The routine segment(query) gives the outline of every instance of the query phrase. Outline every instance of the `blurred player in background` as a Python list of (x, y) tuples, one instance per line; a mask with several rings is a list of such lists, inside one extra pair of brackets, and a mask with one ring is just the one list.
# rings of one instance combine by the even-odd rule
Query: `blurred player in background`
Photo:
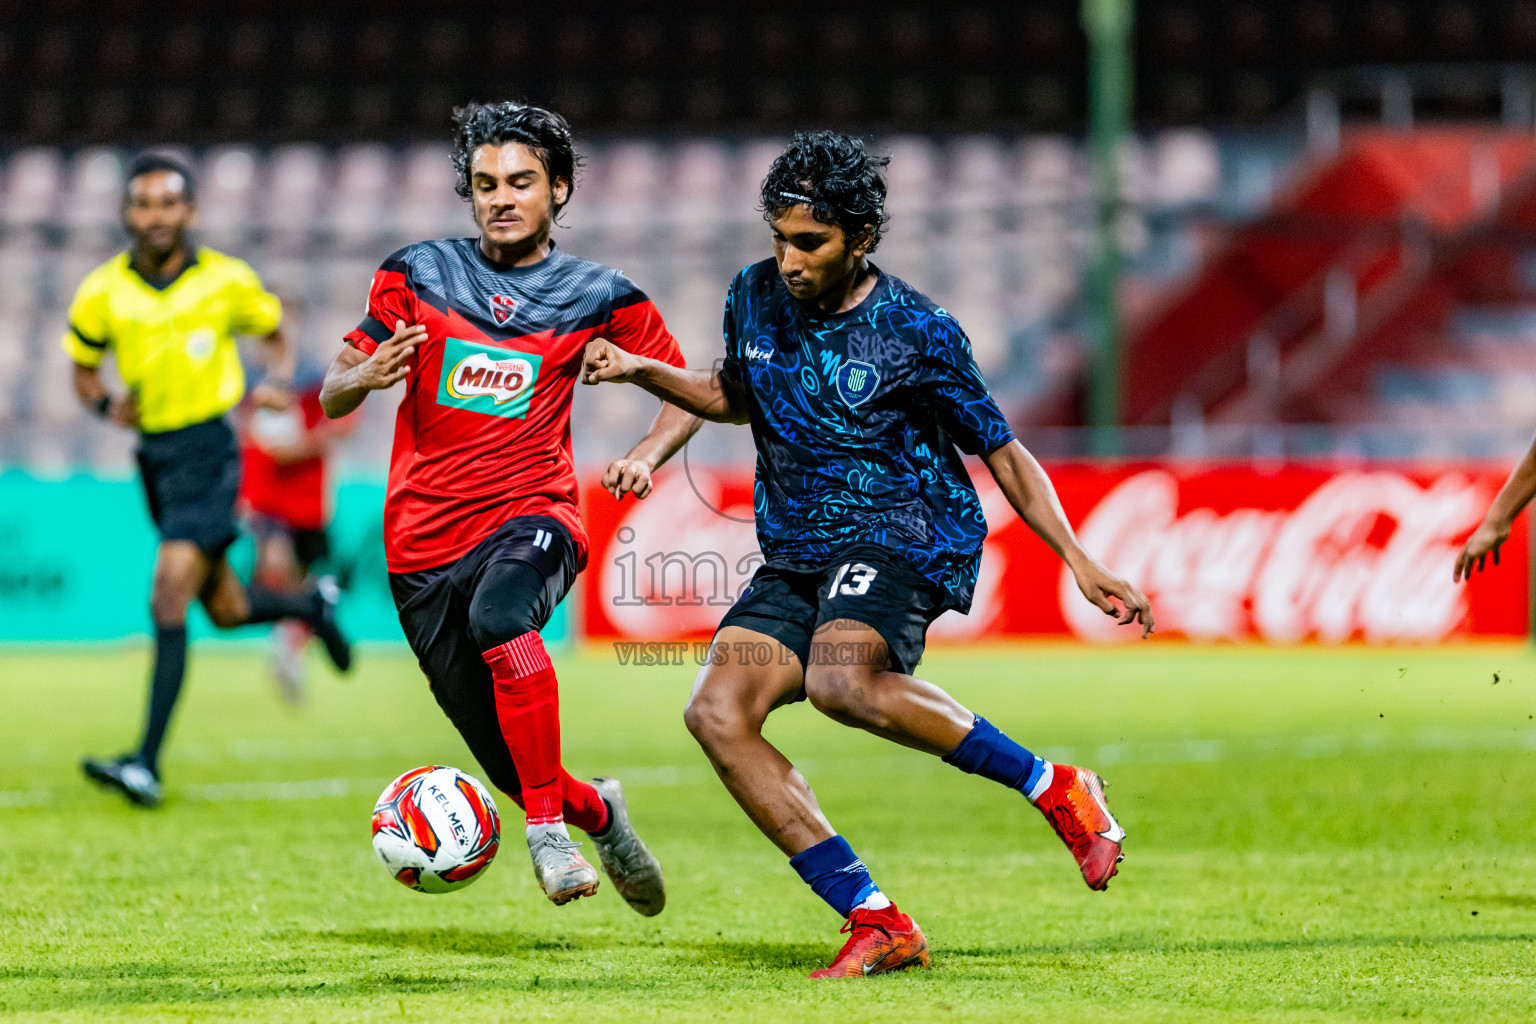
[[(583, 380), (629, 380), (704, 419), (751, 424), (758, 451), (754, 505), (759, 542), (766, 560), (719, 625), (712, 659), (699, 675), (685, 718), (728, 790), (812, 889), (845, 918), (849, 940), (830, 965), (811, 977), (855, 977), (928, 964), (927, 942), (918, 926), (882, 893), (848, 843), (832, 829), (805, 780), (760, 731), (771, 710), (804, 699), (833, 719), (928, 753), (1015, 790), (1039, 808), (1073, 854), (1090, 889), (1103, 890), (1117, 869), (1124, 832), (1105, 805), (1100, 778), (1089, 770), (1045, 762), (931, 683), (911, 675), (923, 652), (927, 627), (946, 609), (969, 610), (987, 524), (960, 452), (980, 456), (1021, 519), (1066, 561), (1084, 595), (1105, 612), (1150, 634), (1154, 623), (1144, 595), (1103, 568), (1079, 545), (1042, 468), (1017, 440), (989, 394), (961, 328), (948, 313), (868, 261), (885, 224), (883, 176), (859, 142), (833, 132), (797, 135), (762, 184), (761, 207), (771, 226), (775, 257), (741, 271), (726, 297), (724, 363), (717, 370), (685, 370), (598, 342), (588, 347)], [(878, 777), (858, 781), (877, 800), (890, 790)]]
[[(312, 387), (300, 388), (295, 401), (280, 409), (251, 403), (243, 418), (242, 476), (241, 497), (257, 547), (254, 580), (274, 591), (301, 591), (312, 586), (335, 594), (340, 589), (330, 575), (311, 580), (313, 568), (328, 558), (330, 550), (326, 528), (330, 516), (326, 464), (331, 442), (353, 430), (355, 419), (328, 420), (320, 407), (318, 378)], [(304, 620), (288, 619), (275, 623), (272, 638), (272, 668), (274, 680), (286, 699), (295, 705), (303, 701), (306, 674), (304, 654), (312, 632)]]
[[(191, 172), (175, 159), (148, 154), (137, 159), (128, 170), (122, 217), (133, 246), (92, 271), (81, 284), (72, 302), (63, 346), (74, 363), (74, 387), (81, 402), (95, 415), (140, 432), (138, 461), (151, 515), (160, 533), (151, 596), (156, 643), (147, 720), (138, 750), (113, 760), (86, 759), (82, 767), (90, 778), (119, 790), (137, 805), (154, 806), (162, 799), (158, 755), (186, 672), (186, 614), (193, 598), (201, 600), (214, 624), (222, 628), (287, 619), (303, 620), (321, 637), (338, 670), (350, 666), (350, 648), (335, 624), (333, 601), (321, 592), (289, 593), (254, 584), (247, 592), (225, 560), (226, 549), (236, 536), (235, 506), (240, 477), (240, 456), (227, 414), (240, 400), (246, 387), (235, 338), (244, 334), (262, 338), (269, 375), (252, 396), (260, 404), (279, 409), (291, 402), (292, 353), (281, 329), (281, 306), (245, 262), (190, 242), (188, 235), (196, 208)], [(98, 369), (110, 350), (127, 393), (113, 394)]]
[[(577, 781), (561, 766), (558, 680), (539, 633), (586, 561), (588, 542), (579, 513), (569, 434), (572, 394), (586, 342), (598, 336), (674, 367), (684, 363), (675, 341), (647, 296), (619, 272), (569, 255), (550, 239), (552, 224), (575, 190), (576, 162), (569, 127), (558, 113), (509, 101), (456, 111), (458, 192), (470, 201), (480, 237), (422, 242), (393, 253), (373, 278), (366, 319), (349, 336), (327, 375), (321, 401), (329, 417), (351, 413), (371, 391), (406, 384), (398, 413), (385, 508), (386, 561), (402, 626), (438, 701), (492, 781), (526, 810), (526, 839), (538, 883), (556, 905), (596, 892), (598, 876), (568, 836), (567, 821), (589, 833), (618, 892), (642, 915), (659, 913), (666, 899), (660, 865), (632, 830), (618, 780)], [(692, 418), (665, 404), (649, 436), (653, 444), (674, 450), (693, 429)]]

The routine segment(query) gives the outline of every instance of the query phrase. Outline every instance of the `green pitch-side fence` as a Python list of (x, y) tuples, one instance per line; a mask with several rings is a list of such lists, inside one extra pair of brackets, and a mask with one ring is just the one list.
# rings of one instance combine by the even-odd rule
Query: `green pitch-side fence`
[[(0, 471), (0, 642), (62, 643), (123, 641), (146, 637), (150, 630), (148, 599), (156, 538), (137, 479), (104, 479), (84, 472), (50, 480), (17, 470)], [(404, 643), (389, 593), (383, 557), (381, 515), (385, 487), (379, 480), (348, 480), (336, 487), (332, 569), (348, 581), (340, 616), (350, 636), (361, 641)], [(197, 607), (190, 622), (194, 637), (249, 641), (266, 636), (267, 626), (230, 631), (215, 630)], [(548, 642), (564, 642), (570, 638), (568, 599), (543, 633)], [(244, 536), (231, 551), (231, 561), (247, 580), (254, 556), (252, 539)]]

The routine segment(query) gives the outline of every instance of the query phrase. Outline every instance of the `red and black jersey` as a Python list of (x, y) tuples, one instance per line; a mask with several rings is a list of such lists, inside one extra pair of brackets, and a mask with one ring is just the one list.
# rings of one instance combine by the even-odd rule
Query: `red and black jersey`
[(319, 400), (318, 389), (303, 392), (297, 402), (284, 411), (253, 409), (243, 418), (243, 430), (241, 496), (253, 513), (282, 522), (294, 529), (314, 531), (324, 529), (327, 519), (325, 458), (319, 455), (287, 463), (279, 463), (268, 451), (268, 446), (291, 445), (326, 422)]
[(578, 565), (585, 563), (588, 541), (579, 516), (570, 431), (571, 400), (586, 343), (600, 336), (629, 351), (680, 366), (685, 363), (677, 345), (651, 301), (620, 272), (555, 249), (536, 265), (506, 268), (487, 261), (474, 238), (422, 242), (393, 253), (374, 276), (365, 319), (345, 340), (367, 354), (394, 333), (396, 321), (427, 326), (427, 339), (414, 355), (397, 419), (385, 507), (386, 561), (391, 572), (410, 572), (451, 563), (516, 515), (549, 514), (567, 525), (578, 546)]

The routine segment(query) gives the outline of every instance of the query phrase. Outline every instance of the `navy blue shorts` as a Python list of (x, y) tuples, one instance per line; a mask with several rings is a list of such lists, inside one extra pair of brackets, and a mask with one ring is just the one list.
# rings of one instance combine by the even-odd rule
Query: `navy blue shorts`
[(890, 670), (910, 674), (920, 661), (925, 647), (927, 629), (945, 608), (942, 591), (898, 554), (877, 544), (852, 544), (831, 564), (807, 571), (761, 566), (717, 628), (736, 626), (773, 637), (797, 656), (803, 669), (818, 663), (849, 663), (870, 656), (828, 634), (812, 645), (816, 629), (828, 622), (844, 618), (872, 628), (886, 642)]
[(191, 541), (209, 556), (217, 560), (237, 537), (235, 509), (241, 478), (241, 461), (235, 433), (225, 419), (221, 418), (166, 432), (141, 435), (137, 457), (150, 514), (163, 541)]

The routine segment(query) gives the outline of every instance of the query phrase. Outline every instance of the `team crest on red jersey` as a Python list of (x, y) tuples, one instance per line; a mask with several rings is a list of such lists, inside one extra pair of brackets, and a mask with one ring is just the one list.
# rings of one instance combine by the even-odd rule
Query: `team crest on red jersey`
[(494, 294), (489, 297), (489, 305), (492, 316), (498, 326), (505, 325), (511, 318), (517, 304), (515, 299), (502, 294)]

